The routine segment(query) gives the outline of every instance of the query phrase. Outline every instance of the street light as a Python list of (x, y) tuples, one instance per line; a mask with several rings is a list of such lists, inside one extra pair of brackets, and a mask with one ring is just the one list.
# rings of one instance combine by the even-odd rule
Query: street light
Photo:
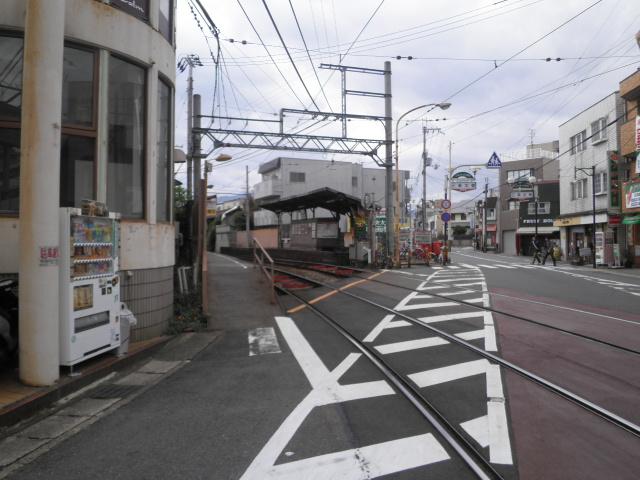
[(400, 235), (399, 223), (400, 195), (399, 196), (400, 186), (399, 161), (399, 150), (398, 146), (399, 142), (398, 134), (399, 124), (402, 119), (409, 114), (417, 110), (428, 107), (436, 107), (446, 111), (452, 104), (448, 102), (443, 102), (435, 104), (434, 103), (417, 106), (407, 111), (400, 116), (396, 122), (395, 129), (395, 149), (396, 171), (396, 189), (394, 215), (395, 219), (394, 223), (395, 233), (395, 239), (394, 246), (395, 250), (394, 255), (394, 259), (397, 266), (400, 266), (399, 233)]

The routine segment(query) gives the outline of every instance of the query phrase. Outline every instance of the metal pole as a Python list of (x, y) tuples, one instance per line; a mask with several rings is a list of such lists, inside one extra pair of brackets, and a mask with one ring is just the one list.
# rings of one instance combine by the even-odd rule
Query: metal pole
[(534, 200), (535, 206), (534, 204), (535, 210), (535, 236), (537, 240), (538, 232), (538, 185), (534, 185)]
[(487, 234), (486, 228), (487, 224), (486, 220), (487, 212), (487, 208), (488, 186), (488, 179), (489, 178), (485, 177), (484, 200), (483, 204), (482, 225), (482, 251), (486, 253), (486, 232)]
[(596, 263), (596, 257), (595, 253), (596, 249), (596, 207), (595, 184), (595, 165), (591, 167), (592, 187), (592, 256), (593, 260), (592, 265), (594, 269), (597, 268)]
[(342, 137), (345, 138), (347, 137), (347, 122), (348, 120), (346, 116), (346, 70), (341, 68), (341, 85), (342, 115), (343, 113), (342, 122)]
[[(197, 213), (194, 218), (201, 218), (201, 213), (200, 209), (201, 202), (200, 200), (202, 195), (200, 177), (201, 179), (201, 139), (199, 134), (193, 135), (193, 167), (194, 179), (193, 183), (194, 193), (194, 207)], [(194, 268), (194, 285), (197, 285), (199, 280), (199, 270), (201, 263), (201, 240), (203, 234), (199, 227), (199, 222), (195, 222), (194, 228), (195, 240), (195, 246), (196, 256)], [(200, 128), (201, 124), (201, 96), (197, 93), (193, 98), (193, 113), (194, 118), (193, 123), (195, 128)], [(194, 215), (189, 218), (193, 219)]]
[[(428, 154), (424, 149), (423, 166), (423, 184), (422, 207), (422, 230), (426, 232), (426, 188), (427, 184), (426, 177), (427, 158)], [(426, 136), (426, 126), (423, 131)]]
[(384, 68), (385, 98), (385, 167), (386, 171), (385, 180), (386, 233), (386, 252), (387, 256), (391, 255), (394, 251), (393, 210), (393, 153), (392, 148), (393, 140), (392, 107), (391, 84), (391, 65), (390, 61), (384, 61)]
[(193, 136), (193, 65), (189, 59), (188, 62), (189, 67), (187, 92), (187, 108), (188, 112), (187, 125), (187, 184), (187, 199), (193, 199), (193, 159), (192, 161)]
[(245, 215), (246, 219), (245, 223), (246, 237), (247, 247), (250, 248), (250, 223), (251, 211), (250, 207), (249, 184), (249, 170), (247, 164), (246, 169), (246, 208)]

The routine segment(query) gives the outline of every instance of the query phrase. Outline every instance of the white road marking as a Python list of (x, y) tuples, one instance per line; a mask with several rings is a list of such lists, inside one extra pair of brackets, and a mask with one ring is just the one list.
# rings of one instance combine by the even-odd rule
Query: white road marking
[(409, 302), (416, 299), (433, 298), (430, 296), (421, 294), (417, 292), (412, 292), (398, 303), (394, 308), (394, 310), (399, 311), (404, 311), (421, 309), (426, 308), (438, 308), (440, 307), (455, 306), (459, 304), (452, 302), (421, 303), (420, 304), (408, 305)]
[(451, 266), (451, 265), (447, 268), (452, 269), (458, 269), (461, 267), (457, 266)]
[(489, 364), (486, 369), (487, 381), (487, 398), (492, 399), (500, 399), (504, 400), (504, 397), (500, 369), (500, 365), (494, 364)]
[(487, 360), (483, 359), (456, 364), (444, 367), (437, 368), (408, 375), (409, 378), (420, 388), (436, 385), (477, 375), (486, 374), (486, 370)]
[(403, 320), (392, 321), (395, 315), (391, 314), (385, 316), (381, 322), (364, 338), (363, 342), (369, 343), (374, 341), (380, 334), (384, 329), (411, 326), (411, 323)]
[(459, 287), (463, 287), (477, 285), (485, 285), (485, 282), (483, 281), (477, 281), (479, 282), (462, 283), (456, 284), (453, 286)]
[(389, 354), (413, 350), (448, 344), (449, 342), (439, 337), (430, 337), (426, 338), (392, 343), (391, 344), (379, 345), (374, 348), (383, 354)]
[(479, 264), (480, 267), (491, 269), (496, 269), (500, 267), (494, 266), (483, 264)]
[(479, 298), (467, 299), (461, 300), (467, 303), (484, 303), (485, 299), (484, 297), (477, 297)]
[(480, 280), (484, 280), (484, 278), (482, 277), (472, 277), (468, 278), (462, 277), (458, 277), (460, 278), (449, 278), (433, 280), (434, 283), (438, 283), (438, 284), (442, 283), (457, 282), (463, 280), (463, 281)]
[(473, 312), (465, 312), (452, 314), (438, 315), (429, 316), (417, 318), (420, 322), (429, 324), (438, 322), (454, 320), (460, 320), (470, 318), (474, 318), (481, 317), (485, 316), (485, 312), (479, 311)]
[(442, 292), (438, 292), (438, 295), (447, 296), (452, 296), (468, 294), (477, 293), (477, 291), (475, 290), (466, 290), (463, 289), (459, 290)]
[(492, 325), (485, 325), (484, 327), (485, 347), (485, 351), (497, 351), (497, 344), (495, 334), (495, 327)]
[(485, 331), (486, 330), (482, 329), (481, 330), (477, 330), (459, 333), (455, 334), (455, 336), (467, 341), (471, 340), (484, 339), (485, 337)]
[(284, 480), (319, 480), (330, 479), (353, 480), (367, 480), (443, 461), (450, 458), (445, 450), (431, 434), (424, 434), (415, 436), (381, 443), (344, 451), (331, 453), (306, 459), (275, 465), (269, 470), (265, 472), (266, 476), (261, 478)]
[(232, 258), (225, 255), (220, 254), (216, 253), (213, 253), (211, 254), (224, 259), (225, 259), (231, 262), (244, 269), (245, 269), (249, 268), (247, 266)]
[(248, 332), (249, 356), (268, 354), (281, 353), (280, 347), (273, 327), (262, 327), (251, 330)]
[(480, 446), (484, 448), (489, 446), (489, 432), (488, 419), (486, 415), (462, 423), (461, 426)]
[[(359, 476), (326, 476), (312, 458), (306, 459), (306, 469), (298, 468), (289, 476), (279, 473), (288, 471), (286, 465), (276, 466), (276, 461), (312, 410), (316, 407), (365, 398), (395, 394), (394, 390), (384, 381), (367, 382), (348, 385), (342, 385), (337, 382), (355, 363), (361, 354), (351, 353), (332, 371), (328, 370), (290, 317), (276, 317), (276, 322), (292, 352), (312, 386), (312, 390), (294, 409), (287, 417), (254, 459), (241, 478), (243, 480), (287, 478), (296, 479), (331, 478), (358, 479), (362, 478), (362, 469)], [(341, 471), (352, 472), (348, 465), (340, 461), (336, 464), (330, 461), (327, 467), (332, 472)], [(376, 464), (376, 451), (358, 457), (361, 462)], [(328, 458), (323, 455), (315, 458)], [(390, 468), (395, 466), (392, 461)], [(427, 454), (424, 450), (420, 454)]]

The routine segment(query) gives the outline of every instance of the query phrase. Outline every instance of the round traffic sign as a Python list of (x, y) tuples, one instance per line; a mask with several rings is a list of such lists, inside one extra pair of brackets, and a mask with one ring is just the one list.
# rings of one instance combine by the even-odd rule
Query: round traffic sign
[(447, 223), (450, 221), (451, 217), (450, 213), (448, 212), (444, 212), (443, 214), (442, 212), (441, 218), (443, 222)]
[(444, 200), (443, 199), (441, 204), (443, 209), (449, 209), (451, 206), (451, 202), (447, 199)]

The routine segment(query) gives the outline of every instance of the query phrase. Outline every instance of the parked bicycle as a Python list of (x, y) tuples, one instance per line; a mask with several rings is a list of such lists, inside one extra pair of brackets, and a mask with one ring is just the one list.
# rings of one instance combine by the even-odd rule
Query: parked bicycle
[(10, 279), (0, 280), (0, 369), (9, 366), (14, 366), (17, 360), (18, 338), (18, 304), (17, 289), (18, 281)]

